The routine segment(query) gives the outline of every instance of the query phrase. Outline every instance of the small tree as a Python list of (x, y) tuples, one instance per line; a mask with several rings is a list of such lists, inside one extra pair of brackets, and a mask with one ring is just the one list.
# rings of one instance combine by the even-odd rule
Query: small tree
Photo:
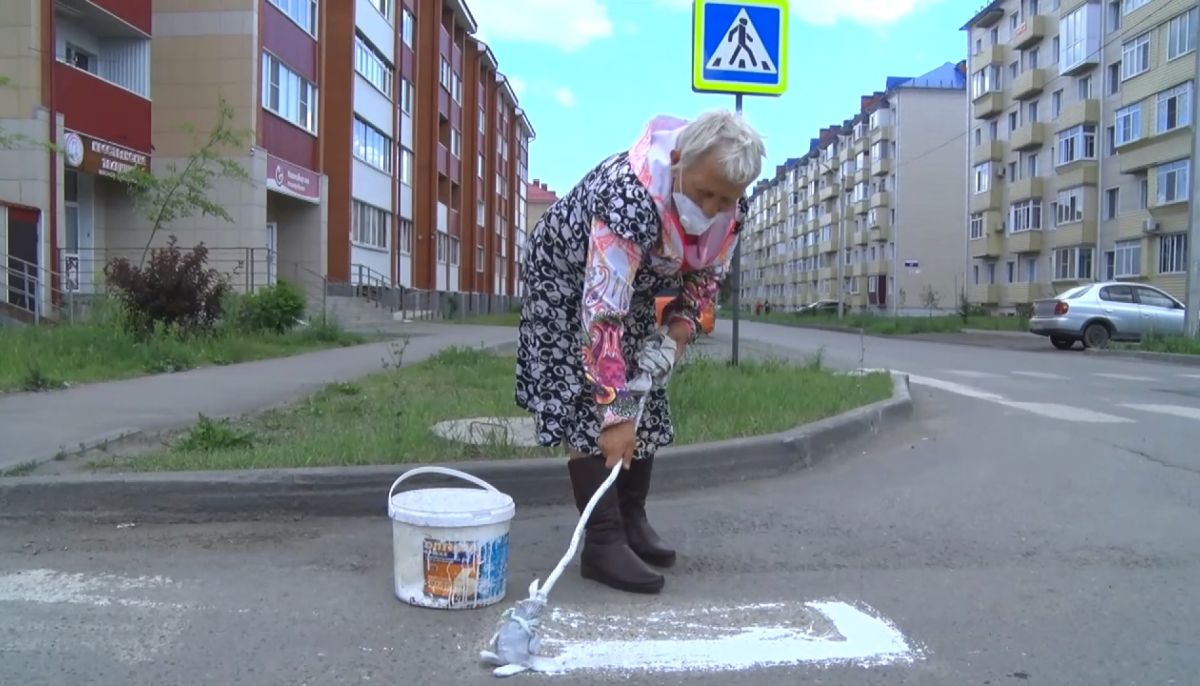
[(210, 331), (220, 316), (228, 287), (219, 272), (207, 266), (207, 250), (202, 243), (186, 253), (180, 250), (173, 235), (166, 247), (154, 250), (149, 265), (134, 266), (125, 258), (114, 259), (105, 268), (106, 279), (116, 290), (123, 304), (130, 328), (139, 335), (150, 335), (160, 326), (192, 334)]
[(959, 314), (964, 324), (968, 323), (974, 309), (968, 297), (965, 287), (960, 293), (959, 306)]
[(922, 305), (928, 310), (931, 319), (934, 312), (939, 306), (940, 302), (940, 296), (931, 285), (926, 285), (921, 294)]
[[(152, 226), (140, 260), (143, 266), (155, 238), (161, 230), (175, 220), (198, 215), (218, 217), (232, 224), (233, 218), (224, 207), (209, 198), (215, 181), (222, 178), (249, 183), (250, 176), (244, 167), (222, 154), (229, 149), (243, 149), (248, 138), (248, 132), (233, 129), (234, 109), (222, 98), (218, 105), (218, 118), (204, 139), (197, 138), (195, 149), (181, 169), (174, 163), (167, 164), (163, 173), (157, 174), (138, 166), (119, 174), (118, 178), (126, 184), (137, 210)], [(195, 128), (186, 123), (181, 130), (194, 134)]]

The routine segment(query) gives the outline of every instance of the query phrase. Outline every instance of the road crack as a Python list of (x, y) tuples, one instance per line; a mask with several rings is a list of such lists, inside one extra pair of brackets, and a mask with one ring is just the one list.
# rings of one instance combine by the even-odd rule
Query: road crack
[(1154, 456), (1144, 451), (1114, 443), (1108, 443), (1110, 446), (1142, 458), (1147, 461), (1166, 468), (1186, 472), (1195, 475), (1200, 475), (1200, 468), (1196, 468), (1175, 464)]

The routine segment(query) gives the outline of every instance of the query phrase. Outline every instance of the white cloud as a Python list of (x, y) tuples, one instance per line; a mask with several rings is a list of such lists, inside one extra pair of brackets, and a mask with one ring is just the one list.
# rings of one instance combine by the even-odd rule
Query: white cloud
[(574, 107), (576, 103), (575, 96), (571, 90), (565, 87), (559, 87), (555, 92), (555, 98), (559, 104), (565, 107)]
[(507, 75), (506, 76), (513, 90), (519, 98), (527, 89), (527, 85), (525, 81), (519, 77), (515, 76)]
[(568, 52), (580, 49), (593, 41), (611, 37), (615, 30), (604, 4), (599, 0), (472, 0), (469, 5), (478, 22), (480, 38), (486, 41), (492, 39), (549, 45)]
[[(943, 0), (791, 0), (790, 7), (795, 18), (807, 23), (821, 25), (831, 25), (843, 20), (872, 25), (888, 24), (898, 20), (919, 9), (936, 4)], [(692, 0), (655, 0), (659, 5), (667, 8), (679, 10), (690, 10), (693, 5)]]

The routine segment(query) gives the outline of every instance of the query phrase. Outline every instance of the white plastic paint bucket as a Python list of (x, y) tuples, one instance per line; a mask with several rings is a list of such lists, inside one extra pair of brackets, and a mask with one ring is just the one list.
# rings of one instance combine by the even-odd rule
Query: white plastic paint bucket
[[(395, 594), (402, 601), (416, 606), (444, 609), (469, 609), (487, 606), (502, 601), (506, 592), (510, 525), (516, 507), (511, 497), (478, 478), (456, 470), (438, 467), (424, 467), (408, 471), (394, 481), (388, 495), (388, 516), (392, 520)], [(431, 488), (395, 493), (396, 489), (404, 480), (424, 474), (439, 474), (463, 479), (481, 488)]]

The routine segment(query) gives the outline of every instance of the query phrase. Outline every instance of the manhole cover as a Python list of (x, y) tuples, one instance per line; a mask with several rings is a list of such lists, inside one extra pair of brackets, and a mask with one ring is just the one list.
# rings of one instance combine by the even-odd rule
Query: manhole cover
[(431, 427), (435, 434), (448, 440), (474, 445), (489, 445), (500, 444), (521, 447), (538, 447), (537, 434), (533, 417), (480, 417), (445, 421)]

